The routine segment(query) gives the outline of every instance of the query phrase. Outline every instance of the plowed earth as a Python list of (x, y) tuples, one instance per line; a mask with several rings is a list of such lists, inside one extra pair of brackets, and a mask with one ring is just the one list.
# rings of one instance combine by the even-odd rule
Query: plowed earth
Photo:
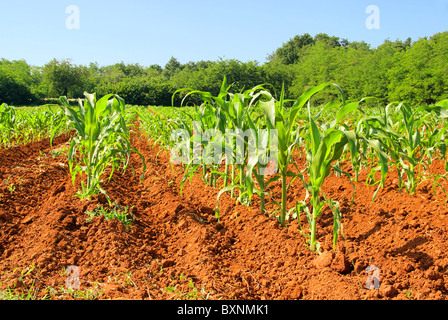
[[(218, 190), (208, 187), (198, 177), (186, 183), (181, 197), (179, 187), (183, 174), (182, 167), (169, 164), (169, 153), (134, 135), (132, 144), (146, 157), (147, 167), (143, 182), (139, 182), (142, 169), (140, 158), (135, 154), (130, 158), (135, 170), (135, 178), (130, 168), (124, 173), (116, 172), (110, 181), (105, 180), (103, 186), (113, 200), (130, 207), (135, 219), (129, 230), (118, 221), (97, 217), (88, 222), (86, 212), (104, 203), (104, 199), (96, 197), (87, 202), (75, 197), (79, 181), (73, 186), (69, 172), (66, 150), (70, 135), (56, 137), (52, 149), (47, 139), (0, 152), (0, 291), (7, 289), (16, 294), (31, 294), (34, 298), (67, 299), (87, 297), (103, 299), (175, 299), (198, 298), (221, 299), (446, 299), (448, 290), (448, 206), (445, 201), (436, 200), (430, 180), (421, 182), (415, 195), (398, 192), (396, 174), (389, 174), (385, 189), (380, 190), (376, 202), (371, 202), (375, 187), (365, 185), (365, 173), (360, 176), (352, 206), (353, 187), (347, 178), (330, 176), (325, 183), (324, 192), (341, 203), (345, 238), (341, 237), (336, 250), (332, 250), (332, 215), (327, 207), (318, 222), (318, 239), (321, 243), (322, 255), (309, 251), (296, 219), (289, 220), (287, 227), (281, 228), (276, 218), (260, 212), (256, 195), (250, 208), (237, 204), (225, 193), (220, 200), (221, 216), (219, 223), (214, 214)], [(73, 265), (79, 273), (79, 290), (67, 291), (68, 268)], [(306, 194), (296, 179), (288, 198), (291, 207)], [(428, 171), (432, 174), (444, 174), (443, 163), (436, 161)], [(274, 195), (279, 198), (281, 187), (275, 186)], [(308, 231), (306, 220), (303, 216), (300, 224)], [(296, 162), (304, 164), (299, 155)], [(446, 201), (442, 192), (438, 197)], [(376, 276), (380, 282), (370, 281)]]

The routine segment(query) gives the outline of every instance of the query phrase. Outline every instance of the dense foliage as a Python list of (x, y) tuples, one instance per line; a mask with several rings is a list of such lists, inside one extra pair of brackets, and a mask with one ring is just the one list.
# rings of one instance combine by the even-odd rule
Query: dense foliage
[[(232, 59), (226, 60), (189, 62), (183, 65), (173, 56), (164, 67), (157, 65), (145, 66), (121, 63), (100, 67), (96, 62), (86, 66), (72, 64), (70, 60), (59, 61), (55, 59), (41, 67), (31, 66), (22, 60), (10, 61), (4, 59), (0, 60), (0, 101), (13, 105), (26, 105), (43, 103), (43, 98), (57, 98), (62, 95), (71, 98), (83, 97), (84, 90), (96, 93), (101, 96), (111, 92), (118, 94), (130, 104), (141, 105), (171, 105), (171, 97), (177, 88), (192, 88), (218, 94), (217, 89), (225, 75), (235, 90), (247, 89), (261, 83), (270, 83), (275, 88), (281, 88), (284, 82), (287, 97), (294, 97), (308, 88), (327, 81), (338, 83), (349, 99), (357, 100), (361, 97), (377, 97), (380, 102), (393, 101), (406, 101), (412, 104), (432, 104), (447, 97), (448, 87), (448, 31), (412, 42), (409, 38), (404, 41), (394, 41), (387, 40), (375, 49), (365, 42), (353, 42), (324, 34), (319, 34), (313, 37), (308, 34), (298, 35), (287, 42), (267, 57), (267, 62), (261, 64), (256, 61), (243, 62)], [(333, 98), (334, 92), (327, 90), (320, 93), (322, 101)], [(174, 103), (179, 105), (180, 97)]]

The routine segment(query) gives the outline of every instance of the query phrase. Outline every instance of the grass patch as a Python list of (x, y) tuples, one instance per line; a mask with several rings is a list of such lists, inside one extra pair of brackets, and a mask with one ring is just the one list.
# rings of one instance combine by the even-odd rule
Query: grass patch
[(103, 294), (103, 290), (99, 284), (94, 282), (90, 288), (79, 289), (67, 288), (63, 285), (57, 287), (43, 286), (40, 279), (42, 277), (39, 270), (36, 268), (34, 262), (27, 267), (23, 268), (15, 268), (11, 273), (3, 273), (0, 277), (0, 287), (4, 288), (0, 290), (0, 300), (64, 300), (68, 298), (70, 299), (83, 300), (94, 300), (99, 298)]
[(91, 211), (86, 211), (86, 214), (90, 217), (86, 220), (89, 222), (96, 216), (104, 216), (106, 220), (115, 219), (122, 222), (126, 230), (130, 228), (135, 218), (131, 212), (133, 207), (130, 208), (119, 204), (115, 201), (110, 207), (105, 207), (99, 204), (98, 203), (97, 208)]
[(180, 283), (176, 284), (173, 286), (169, 286), (165, 288), (166, 291), (172, 293), (176, 300), (208, 300), (210, 297), (210, 293), (205, 292), (205, 287), (202, 287), (202, 289), (197, 289), (192, 279), (187, 280), (187, 276), (186, 278), (182, 273), (179, 278)]

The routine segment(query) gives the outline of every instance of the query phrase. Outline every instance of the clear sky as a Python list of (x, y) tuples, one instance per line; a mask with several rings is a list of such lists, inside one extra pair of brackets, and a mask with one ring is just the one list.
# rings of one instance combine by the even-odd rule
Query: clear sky
[[(0, 0), (0, 58), (11, 60), (25, 59), (31, 65), (42, 66), (53, 59), (71, 59), (74, 64), (87, 65), (91, 62), (97, 62), (101, 65), (110, 65), (121, 61), (143, 65), (159, 64), (163, 67), (172, 56), (184, 63), (203, 60), (236, 59), (243, 61), (255, 60), (261, 63), (265, 62), (268, 55), (297, 34), (309, 33), (313, 36), (318, 33), (324, 33), (353, 41), (364, 41), (376, 47), (388, 39), (393, 41), (397, 39), (404, 40), (409, 37), (414, 40), (448, 30), (448, 0), (271, 0), (227, 0), (223, 1), (209, 0), (55, 0), (38, 1), (34, 0)], [(379, 29), (366, 28), (366, 20), (379, 23)], [(79, 17), (72, 11), (67, 11), (68, 6), (75, 6), (79, 11)], [(374, 5), (379, 10), (366, 12), (368, 5)]]

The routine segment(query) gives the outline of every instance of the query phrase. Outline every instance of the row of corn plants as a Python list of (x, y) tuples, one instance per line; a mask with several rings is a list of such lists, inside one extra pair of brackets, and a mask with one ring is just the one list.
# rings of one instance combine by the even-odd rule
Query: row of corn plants
[[(185, 171), (184, 181), (200, 169), (204, 180), (212, 186), (217, 186), (217, 176), (223, 180), (218, 198), (225, 192), (230, 192), (232, 197), (237, 195), (237, 201), (246, 205), (250, 205), (253, 194), (259, 194), (262, 213), (266, 211), (265, 196), (269, 196), (278, 207), (274, 211), (281, 225), (285, 227), (288, 209), (287, 196), (293, 180), (300, 177), (311, 199), (312, 213), (306, 210), (309, 226), (309, 243), (311, 251), (317, 250), (316, 236), (316, 223), (326, 203), (331, 209), (334, 215), (334, 245), (336, 245), (341, 223), (341, 215), (336, 202), (326, 198), (322, 191), (322, 186), (333, 165), (340, 157), (347, 144), (354, 151), (358, 140), (362, 140), (369, 146), (378, 152), (382, 163), (383, 181), (387, 170), (387, 163), (378, 141), (370, 140), (352, 131), (341, 130), (339, 126), (344, 117), (359, 106), (360, 102), (347, 103), (341, 89), (337, 85), (328, 83), (308, 89), (296, 100), (286, 99), (282, 88), (279, 99), (275, 99), (265, 87), (261, 85), (239, 93), (231, 93), (224, 78), (219, 94), (215, 96), (208, 92), (189, 90), (184, 99), (193, 94), (199, 95), (203, 102), (197, 109), (197, 113), (188, 115), (191, 121), (179, 121), (179, 128), (183, 129), (178, 133), (185, 142), (178, 145), (184, 157)], [(335, 121), (328, 128), (318, 127), (316, 121), (320, 114), (311, 116), (310, 99), (329, 86), (333, 86), (341, 95), (341, 101), (328, 103), (322, 111), (332, 108), (338, 109)], [(295, 165), (293, 154), (300, 141), (304, 142), (308, 158), (307, 180), (302, 172), (290, 170)], [(269, 184), (281, 180), (281, 201), (273, 198)], [(265, 174), (273, 160), (275, 170)], [(293, 209), (305, 208), (298, 204)], [(307, 105), (307, 114), (301, 111)], [(180, 138), (174, 134), (174, 140)], [(219, 218), (219, 206), (216, 212)], [(181, 88), (179, 92), (187, 90)], [(325, 200), (321, 201), (322, 195)]]
[[(225, 192), (242, 205), (252, 205), (255, 194), (259, 196), (261, 212), (275, 215), (284, 227), (289, 216), (296, 215), (299, 221), (302, 213), (306, 215), (309, 231), (302, 230), (311, 251), (320, 251), (316, 236), (317, 222), (326, 206), (333, 215), (333, 246), (335, 246), (342, 229), (342, 216), (338, 202), (328, 197), (323, 191), (325, 180), (332, 172), (358, 182), (361, 170), (368, 172), (366, 182), (377, 187), (374, 198), (384, 185), (387, 174), (392, 168), (398, 172), (399, 189), (413, 194), (433, 160), (438, 158), (444, 161), (447, 170), (445, 137), (448, 127), (444, 121), (448, 116), (448, 99), (431, 106), (412, 107), (405, 102), (391, 104), (371, 110), (363, 108), (364, 99), (348, 102), (340, 86), (327, 82), (307, 89), (297, 99), (286, 99), (284, 87), (276, 97), (267, 84), (234, 93), (225, 78), (217, 94), (185, 88), (178, 90), (175, 94), (183, 94), (182, 108), (168, 109), (154, 107), (150, 113), (146, 107), (132, 107), (127, 110), (124, 100), (117, 95), (109, 94), (97, 100), (95, 94), (85, 93), (85, 99), (79, 101), (79, 107), (71, 107), (66, 97), (61, 97), (62, 110), (45, 109), (41, 112), (29, 112), (2, 104), (0, 110), (1, 141), (3, 146), (10, 147), (13, 141), (49, 136), (51, 140), (59, 132), (73, 128), (77, 133), (72, 139), (68, 154), (73, 183), (78, 175), (82, 176), (80, 198), (90, 198), (93, 194), (102, 193), (110, 200), (101, 185), (106, 174), (111, 178), (116, 169), (126, 170), (131, 152), (139, 154), (145, 167), (144, 157), (131, 146), (129, 128), (136, 115), (144, 131), (157, 143), (171, 149), (172, 159), (184, 165), (184, 177), (181, 184), (181, 193), (185, 183), (198, 173), (209, 186), (219, 188), (216, 213), (219, 219), (219, 199)], [(306, 198), (292, 205), (287, 201), (291, 186), (297, 178), (306, 191)], [(334, 90), (338, 98), (320, 107), (311, 107), (312, 99), (324, 90)], [(305, 168), (300, 171), (294, 158), (296, 152), (306, 154)], [(188, 108), (184, 106), (193, 94), (203, 102)], [(278, 198), (271, 185), (281, 183), (281, 193)], [(434, 177), (434, 191), (439, 179), (448, 179), (446, 174)], [(350, 163), (353, 174), (344, 170), (342, 163)], [(31, 133), (27, 134), (23, 119)], [(267, 205), (272, 205), (275, 209), (268, 210)]]
[(45, 106), (29, 108), (23, 107), (17, 108), (3, 103), (0, 107), (0, 147), (9, 148), (13, 146), (26, 144), (31, 142), (40, 140), (49, 137), (51, 145), (55, 136), (67, 131), (65, 117), (63, 111), (56, 107)]
[(68, 155), (70, 172), (72, 176), (72, 182), (75, 183), (76, 177), (81, 175), (81, 188), (77, 195), (82, 199), (90, 199), (94, 194), (103, 193), (111, 206), (111, 200), (102, 186), (104, 175), (107, 170), (109, 180), (117, 169), (127, 170), (131, 152), (137, 153), (141, 157), (144, 172), (146, 168), (145, 159), (139, 151), (131, 146), (129, 127), (131, 118), (127, 117), (125, 102), (120, 96), (113, 94), (108, 94), (97, 101), (96, 94), (85, 93), (85, 100), (79, 100), (79, 107), (71, 107), (66, 97), (59, 98), (63, 104), (69, 127), (75, 130), (77, 134), (71, 140)]
[[(319, 245), (316, 239), (316, 224), (326, 205), (333, 214), (333, 243), (335, 247), (340, 233), (342, 216), (337, 201), (328, 198), (322, 190), (323, 184), (332, 171), (357, 182), (360, 170), (368, 171), (367, 183), (377, 186), (374, 199), (384, 185), (387, 174), (394, 167), (399, 173), (399, 188), (405, 187), (407, 192), (414, 193), (421, 178), (417, 177), (417, 166), (424, 167), (436, 158), (445, 159), (446, 148), (445, 139), (446, 125), (443, 121), (448, 115), (447, 100), (442, 101), (433, 106), (412, 107), (405, 102), (377, 108), (379, 114), (374, 114), (362, 107), (364, 101), (347, 101), (341, 89), (336, 84), (326, 83), (310, 88), (296, 99), (286, 99), (284, 89), (276, 99), (268, 89), (269, 85), (262, 85), (240, 92), (232, 92), (225, 79), (218, 94), (190, 89), (179, 89), (177, 93), (184, 93), (183, 105), (190, 95), (198, 95), (204, 103), (194, 107), (196, 112), (186, 114), (176, 120), (172, 118), (173, 127), (181, 130), (171, 133), (171, 140), (177, 142), (171, 151), (184, 162), (185, 173), (183, 183), (198, 172), (207, 184), (219, 188), (217, 214), (219, 218), (219, 197), (228, 192), (242, 204), (250, 205), (254, 194), (259, 194), (261, 211), (266, 212), (265, 196), (277, 207), (270, 213), (276, 215), (281, 225), (285, 227), (287, 216), (294, 212), (300, 220), (300, 214), (305, 212), (310, 232), (304, 232), (311, 250), (318, 251)], [(311, 108), (311, 98), (329, 87), (339, 94), (340, 100), (331, 101), (319, 109)], [(288, 207), (287, 196), (292, 183), (296, 178), (300, 179), (307, 193), (306, 199), (297, 201), (295, 206)], [(307, 152), (305, 170), (300, 171), (292, 157), (296, 150)], [(275, 199), (270, 185), (277, 181), (281, 182), (281, 199)], [(353, 175), (343, 170), (340, 166), (341, 160), (351, 163)], [(330, 110), (333, 117), (322, 120), (321, 115)], [(265, 174), (273, 159), (275, 171)], [(348, 118), (354, 113), (358, 114), (355, 120)], [(375, 179), (375, 172), (380, 172), (380, 179)]]
[(379, 114), (373, 115), (366, 115), (359, 120), (359, 124), (363, 126), (363, 131), (365, 135), (379, 140), (387, 155), (388, 155), (389, 165), (397, 170), (398, 176), (398, 185), (400, 192), (404, 187), (409, 194), (414, 194), (419, 183), (425, 178), (424, 175), (428, 173), (430, 166), (435, 159), (438, 158), (445, 162), (446, 170), (446, 144), (445, 137), (448, 127), (444, 121), (448, 116), (448, 106), (446, 101), (441, 101), (433, 106), (422, 106), (415, 108), (405, 102), (388, 104)]
[(12, 143), (12, 139), (14, 134), (15, 121), (16, 115), (15, 108), (9, 106), (5, 103), (0, 105), (0, 129), (1, 135), (0, 146), (7, 147), (11, 147)]

